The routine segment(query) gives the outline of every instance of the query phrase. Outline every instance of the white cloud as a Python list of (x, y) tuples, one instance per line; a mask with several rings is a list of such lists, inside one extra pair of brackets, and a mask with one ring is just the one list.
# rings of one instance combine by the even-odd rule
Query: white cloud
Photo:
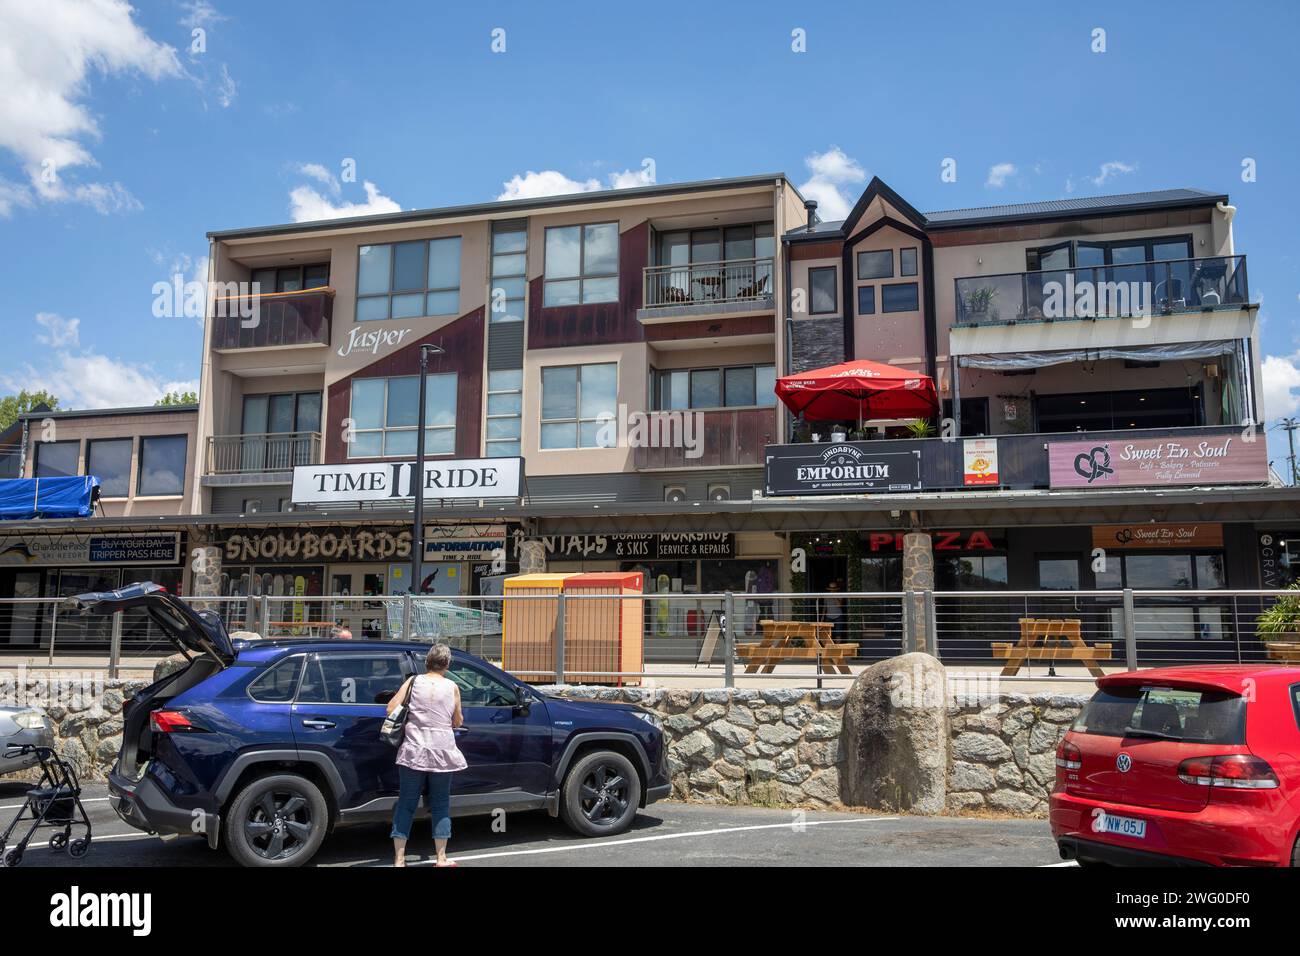
[(1090, 181), (1096, 186), (1101, 186), (1117, 176), (1134, 173), (1137, 169), (1137, 164), (1129, 164), (1119, 161), (1111, 161), (1101, 164), (1097, 177), (1090, 177)]
[(218, 102), (222, 108), (228, 108), (237, 96), (238, 88), (236, 83), (230, 74), (227, 65), (223, 63), (220, 67), (221, 78), (217, 85), (216, 95)]
[(1266, 420), (1292, 416), (1300, 412), (1300, 396), (1294, 392), (1300, 388), (1300, 352), (1289, 356), (1266, 356), (1261, 363), (1261, 396)]
[(31, 188), (16, 197), (14, 184), (0, 184), (0, 215), (7, 214), (16, 205), (30, 205), (33, 200), (85, 202), (103, 213), (139, 206), (121, 184), (81, 183), (67, 180), (68, 170), (98, 165), (85, 143), (103, 135), (98, 123), (85, 104), (90, 74), (140, 74), (153, 81), (184, 75), (174, 47), (152, 40), (132, 19), (134, 11), (125, 0), (0, 0), (0, 91), (0, 148), (13, 154), (27, 173)]
[(79, 318), (65, 318), (55, 313), (40, 312), (36, 316), (36, 323), (44, 329), (45, 333), (37, 333), (36, 338), (39, 343), (56, 348), (74, 347), (79, 345)]
[(864, 168), (836, 145), (822, 153), (812, 153), (804, 159), (812, 177), (798, 188), (806, 198), (818, 201), (818, 216), (825, 221), (833, 221), (845, 218), (851, 209), (855, 196), (847, 195), (842, 188), (865, 181), (867, 174)]
[(628, 169), (608, 174), (608, 186), (603, 185), (598, 178), (575, 180), (556, 170), (528, 171), (522, 174), (517, 174), (503, 184), (503, 191), (496, 196), (497, 201), (515, 200), (596, 191), (606, 188), (621, 189), (652, 185), (656, 182), (655, 168), (653, 161), (645, 161), (639, 169)]
[(196, 383), (164, 379), (156, 374), (149, 365), (132, 363), (89, 351), (81, 353), (60, 351), (52, 365), (40, 370), (28, 365), (17, 375), (6, 377), (5, 384), (8, 389), (45, 389), (59, 398), (61, 407), (69, 409), (84, 409), (151, 405), (169, 391), (184, 387), (195, 391)]
[(187, 11), (186, 15), (178, 22), (183, 26), (193, 29), (197, 27), (206, 29), (216, 23), (229, 19), (221, 14), (209, 3), (204, 0), (191, 0), (191, 2), (181, 2), (180, 6)]
[(1014, 175), (1018, 172), (1018, 168), (1012, 163), (998, 163), (989, 168), (985, 186), (993, 188), (1002, 188), (1005, 184), (1008, 178)]
[(295, 171), (301, 175), (314, 179), (326, 186), (336, 196), (341, 193), (341, 184), (335, 175), (327, 168), (321, 164), (315, 163), (301, 163), (294, 166)]
[(365, 180), (363, 187), (367, 199), (362, 202), (342, 202), (335, 204), (309, 185), (298, 186), (290, 192), (290, 212), (293, 222), (303, 222), (397, 212), (401, 211), (401, 206), (394, 200), (381, 194), (374, 183)]

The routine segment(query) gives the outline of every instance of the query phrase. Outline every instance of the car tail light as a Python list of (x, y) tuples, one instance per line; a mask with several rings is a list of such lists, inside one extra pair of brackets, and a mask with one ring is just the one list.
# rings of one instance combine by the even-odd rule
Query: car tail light
[(154, 732), (161, 733), (183, 732), (197, 729), (185, 714), (178, 711), (162, 710), (152, 712), (150, 716), (151, 727)]
[(1178, 776), (1185, 783), (1201, 786), (1234, 788), (1239, 789), (1278, 789), (1279, 782), (1270, 765), (1262, 759), (1249, 754), (1233, 754), (1208, 757), (1189, 758), (1179, 765)]
[(1057, 749), (1056, 762), (1056, 767), (1068, 770), (1076, 770), (1081, 768), (1082, 752), (1076, 745), (1063, 740)]

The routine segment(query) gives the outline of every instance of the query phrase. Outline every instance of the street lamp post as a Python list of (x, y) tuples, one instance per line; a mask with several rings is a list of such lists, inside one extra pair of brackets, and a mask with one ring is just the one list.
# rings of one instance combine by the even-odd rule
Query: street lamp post
[(418, 595), (422, 590), (423, 560), (424, 543), (423, 514), (426, 412), (426, 394), (429, 354), (444, 354), (444, 350), (438, 345), (427, 343), (420, 346), (419, 398), (416, 460), (411, 478), (411, 486), (414, 497), (414, 510), (412, 534), (412, 576), (411, 593)]

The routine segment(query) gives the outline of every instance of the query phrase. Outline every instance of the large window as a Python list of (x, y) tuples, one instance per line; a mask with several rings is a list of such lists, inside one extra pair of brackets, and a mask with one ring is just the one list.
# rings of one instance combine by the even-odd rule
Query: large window
[(291, 266), (260, 268), (252, 270), (251, 277), (252, 282), (257, 284), (259, 294), (294, 292), (329, 286), (329, 265), (326, 263), (301, 266)]
[(549, 307), (593, 303), (614, 302), (618, 301), (619, 236), (616, 222), (577, 226), (551, 227), (546, 230), (545, 261), (544, 306)]
[(894, 277), (893, 250), (887, 249), (883, 250), (858, 252), (857, 259), (858, 280), (864, 280)]
[(881, 310), (885, 313), (919, 311), (918, 283), (899, 283), (881, 285)]
[(145, 436), (140, 439), (140, 459), (137, 494), (141, 496), (170, 496), (183, 494), (186, 470), (187, 438), (183, 435)]
[(601, 432), (607, 418), (617, 414), (617, 363), (547, 367), (542, 369), (542, 405), (540, 435), (540, 447), (544, 449), (589, 448), (610, 446), (608, 442), (601, 442)]
[(80, 441), (75, 441), (39, 442), (36, 447), (34, 469), (34, 477), (38, 478), (75, 476), (79, 474)]
[(808, 273), (809, 291), (809, 310), (811, 314), (820, 314), (833, 313), (837, 311), (838, 305), (836, 269), (832, 267), (811, 268)]
[(527, 220), (513, 220), (493, 223), (491, 258), (491, 285), (489, 307), (489, 322), (521, 322), (525, 315), (527, 239)]
[[(353, 422), (353, 438), (348, 447), (348, 458), (413, 457), (417, 450), (419, 376), (412, 375), (388, 378), (357, 378), (352, 383), (350, 416)], [(425, 454), (440, 455), (455, 453), (457, 372), (429, 374), (427, 378), (425, 409), (426, 415)]]
[(520, 455), (520, 435), (522, 404), (522, 369), (490, 370), (488, 376), (486, 435), (485, 449), (488, 457), (505, 457)]
[(652, 373), (652, 405), (657, 410), (700, 408), (775, 406), (775, 371), (773, 365), (745, 365), (740, 366), (688, 369), (657, 370)]
[(459, 307), (461, 238), (456, 236), (438, 239), (359, 247), (356, 316), (357, 321), (393, 319), (458, 314)]
[(92, 440), (88, 442), (87, 457), (87, 473), (100, 479), (100, 492), (102, 497), (127, 497), (130, 493), (130, 477), (134, 444), (134, 440), (130, 438)]
[[(1027, 271), (1052, 271), (1108, 265), (1121, 266), (1147, 262), (1187, 259), (1192, 258), (1192, 240), (1190, 236), (1162, 236), (1105, 241), (1074, 241), (1026, 249)], [(1117, 274), (1126, 271), (1118, 268)]]

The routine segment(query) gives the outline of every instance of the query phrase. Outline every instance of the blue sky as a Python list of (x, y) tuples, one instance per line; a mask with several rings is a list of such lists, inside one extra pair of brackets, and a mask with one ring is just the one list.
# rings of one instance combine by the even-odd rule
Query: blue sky
[[(1294, 3), (1045, 4), (567, 3), (142, 2), (133, 10), (113, 0), (0, 0), (0, 239), (7, 348), (0, 354), (0, 389), (49, 386), (69, 405), (148, 403), (165, 388), (198, 380), (200, 329), (194, 318), (153, 316), (154, 283), (200, 268), (207, 230), (287, 221), (332, 210), (407, 208), (485, 201), (501, 195), (642, 181), (647, 157), (659, 183), (782, 170), (830, 209), (878, 174), (921, 210), (1186, 186), (1231, 194), (1238, 253), (1247, 253), (1252, 295), (1263, 302), (1264, 390), (1271, 418), (1300, 410), (1300, 266), (1294, 237), (1300, 198), (1295, 50), (1300, 6)], [(957, 182), (939, 179), (944, 158), (957, 160)], [(1241, 181), (1245, 159), (1255, 160), (1256, 182)], [(806, 31), (806, 52), (792, 51), (794, 30)], [(1105, 30), (1105, 52), (1092, 52), (1097, 28)], [(356, 182), (340, 177), (347, 160), (355, 161)], [(504, 30), (504, 53), (491, 49), (497, 28)], [(195, 29), (203, 29), (204, 50), (192, 51)]]

